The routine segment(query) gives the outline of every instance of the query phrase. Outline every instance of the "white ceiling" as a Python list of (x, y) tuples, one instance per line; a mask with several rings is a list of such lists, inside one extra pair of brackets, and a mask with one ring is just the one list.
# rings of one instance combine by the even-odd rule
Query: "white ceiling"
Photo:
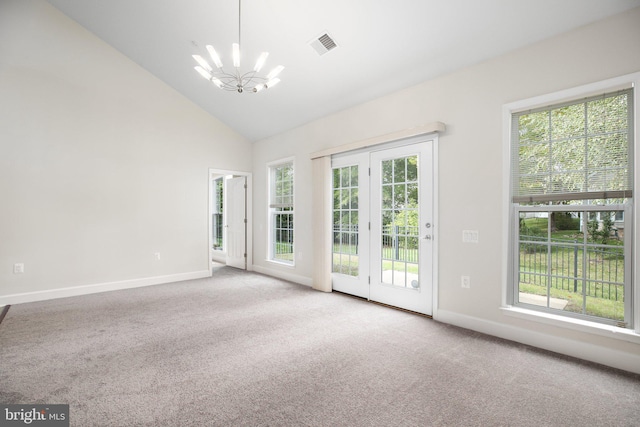
[[(484, 60), (640, 5), (640, 0), (246, 0), (242, 3), (242, 40), (243, 68), (251, 69), (260, 52), (266, 50), (270, 52), (265, 71), (281, 64), (285, 66), (279, 86), (256, 94), (222, 91), (195, 73), (192, 53), (206, 55), (205, 44), (213, 44), (225, 61), (230, 62), (231, 44), (238, 40), (238, 3), (233, 0), (47, 0), (52, 4), (105, 41), (238, 132), (253, 141), (277, 134), (315, 119)], [(320, 57), (307, 43), (327, 31), (339, 47)]]

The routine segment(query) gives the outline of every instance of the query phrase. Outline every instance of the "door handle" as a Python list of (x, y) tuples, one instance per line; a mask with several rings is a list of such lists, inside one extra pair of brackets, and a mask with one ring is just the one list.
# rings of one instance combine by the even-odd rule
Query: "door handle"
[(428, 235), (425, 235), (424, 239), (428, 240), (432, 240), (432, 236), (430, 234), (426, 234)]

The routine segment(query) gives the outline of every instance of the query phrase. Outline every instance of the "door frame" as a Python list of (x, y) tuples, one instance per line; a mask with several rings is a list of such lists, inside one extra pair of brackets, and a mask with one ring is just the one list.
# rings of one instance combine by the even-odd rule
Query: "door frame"
[[(328, 168), (324, 170), (326, 184), (325, 189), (329, 192), (325, 196), (329, 200), (333, 201), (332, 184), (332, 176), (331, 155), (344, 155), (355, 154), (359, 152), (372, 152), (421, 143), (421, 142), (432, 141), (433, 204), (432, 221), (432, 295), (432, 312), (431, 317), (436, 318), (439, 304), (439, 190), (439, 134), (436, 130), (435, 132), (427, 132), (403, 138), (392, 139), (369, 145), (361, 146), (354, 149), (336, 150), (329, 154)], [(325, 214), (326, 230), (332, 230), (333, 218), (333, 213), (329, 214), (331, 210), (332, 203), (327, 208)], [(331, 288), (332, 267), (331, 262), (324, 266), (328, 269), (327, 279), (329, 279), (328, 285)], [(332, 250), (329, 254), (328, 260), (332, 260)], [(331, 232), (331, 243), (333, 237)], [(327, 246), (332, 248), (332, 244)], [(333, 289), (327, 289), (329, 292)]]
[(212, 262), (213, 254), (213, 241), (211, 220), (213, 213), (213, 205), (214, 201), (213, 194), (213, 180), (215, 175), (220, 175), (227, 176), (229, 175), (246, 177), (246, 182), (247, 186), (246, 193), (246, 217), (247, 221), (246, 228), (246, 254), (247, 252), (246, 267), (246, 271), (253, 271), (253, 214), (252, 203), (253, 199), (252, 194), (252, 172), (228, 170), (213, 168), (208, 168), (208, 204), (207, 227), (208, 231), (207, 259), (209, 275), (213, 274)]

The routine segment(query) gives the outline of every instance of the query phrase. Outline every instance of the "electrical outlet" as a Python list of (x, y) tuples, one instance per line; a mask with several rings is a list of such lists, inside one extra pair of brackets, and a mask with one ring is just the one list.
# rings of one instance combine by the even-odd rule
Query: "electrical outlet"
[(159, 252), (155, 252), (157, 253), (154, 253), (154, 255), (158, 261), (159, 260), (161, 259), (161, 254)]
[(470, 277), (468, 276), (461, 276), (461, 284), (462, 288), (470, 288)]
[(15, 263), (14, 266), (13, 270), (14, 274), (20, 274), (24, 273), (24, 264), (22, 263)]

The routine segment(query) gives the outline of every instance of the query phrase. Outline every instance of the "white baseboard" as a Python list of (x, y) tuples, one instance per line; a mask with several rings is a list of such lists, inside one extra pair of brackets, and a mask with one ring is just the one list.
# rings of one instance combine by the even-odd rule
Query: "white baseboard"
[(312, 287), (313, 283), (313, 279), (303, 276), (289, 273), (278, 270), (256, 265), (253, 265), (253, 271), (270, 276), (279, 278), (285, 280), (300, 284), (306, 286)]
[(169, 275), (127, 280), (121, 281), (61, 288), (0, 296), (0, 306), (32, 302), (97, 293), (142, 287), (181, 281), (210, 277), (210, 271), (201, 271)]
[(222, 254), (218, 254), (214, 253), (211, 258), (213, 259), (211, 260), (221, 263), (226, 264), (227, 256), (226, 258), (226, 253)]
[(640, 374), (640, 355), (621, 351), (580, 341), (559, 337), (530, 330), (464, 315), (440, 309), (434, 319), (438, 321), (524, 344), (612, 367)]

